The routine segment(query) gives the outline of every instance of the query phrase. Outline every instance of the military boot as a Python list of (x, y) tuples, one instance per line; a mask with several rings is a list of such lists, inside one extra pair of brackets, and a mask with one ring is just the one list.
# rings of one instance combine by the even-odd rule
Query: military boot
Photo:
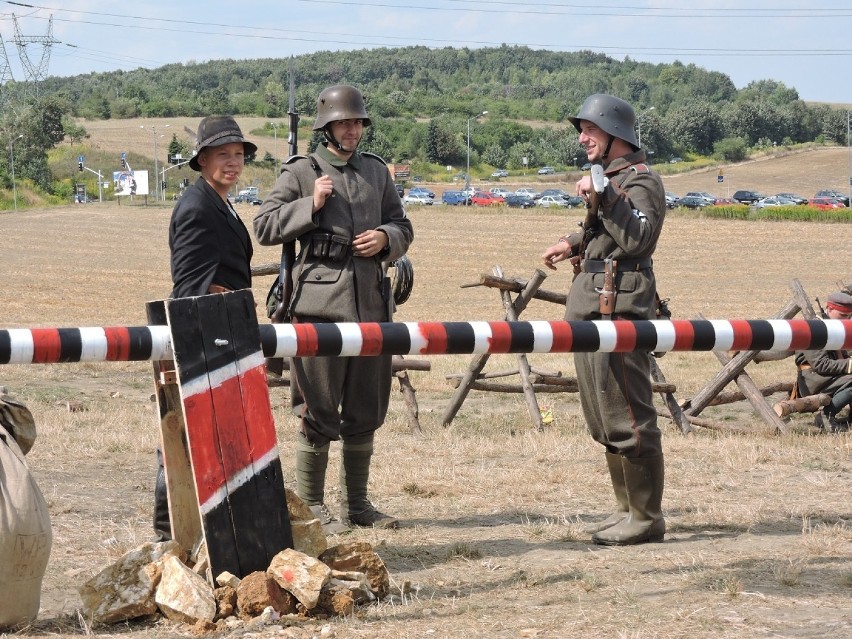
[(584, 533), (592, 534), (613, 526), (619, 523), (628, 516), (629, 509), (627, 491), (622, 464), (622, 456), (606, 452), (606, 459), (617, 504), (616, 511), (600, 522), (587, 524), (583, 529)]
[(325, 478), (329, 455), (329, 442), (322, 446), (313, 446), (303, 434), (299, 433), (297, 437), (296, 452), (296, 492), (319, 520), (326, 535), (337, 534), (350, 530), (334, 517), (324, 502), (324, 494)]
[(400, 525), (396, 518), (378, 511), (367, 498), (367, 488), (373, 447), (374, 433), (366, 435), (343, 439), (341, 453), (340, 481), (341, 493), (341, 518), (344, 522), (363, 527), (396, 528)]
[(662, 542), (665, 534), (665, 523), (661, 510), (661, 505), (664, 483), (664, 470), (663, 455), (650, 458), (622, 458), (622, 464), (627, 491), (629, 510), (628, 516), (618, 524), (596, 533), (591, 537), (594, 543), (606, 545), (631, 545), (649, 542)]
[(156, 541), (167, 541), (172, 539), (168, 498), (168, 492), (166, 482), (162, 455), (162, 451), (158, 448), (156, 452), (157, 454), (158, 469), (155, 482), (153, 521), (153, 525)]

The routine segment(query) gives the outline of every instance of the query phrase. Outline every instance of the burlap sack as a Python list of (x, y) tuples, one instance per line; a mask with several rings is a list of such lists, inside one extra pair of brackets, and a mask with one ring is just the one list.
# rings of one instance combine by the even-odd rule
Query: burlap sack
[(0, 399), (0, 425), (6, 428), (16, 440), (24, 455), (28, 453), (32, 447), (36, 438), (36, 429), (34, 420), (31, 413), (27, 407), (6, 394), (1, 394)]
[(52, 544), (52, 533), (47, 505), (26, 463), (23, 452), (8, 430), (0, 424), (0, 630), (36, 620), (39, 609), (42, 580), (45, 572)]

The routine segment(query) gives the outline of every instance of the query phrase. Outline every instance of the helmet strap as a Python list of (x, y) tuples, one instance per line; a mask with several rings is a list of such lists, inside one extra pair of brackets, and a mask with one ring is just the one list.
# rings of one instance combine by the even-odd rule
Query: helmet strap
[(602, 160), (604, 160), (608, 159), (611, 148), (613, 143), (615, 139), (615, 137), (609, 134), (609, 138), (603, 155)]
[(332, 133), (330, 126), (326, 125), (323, 129), (323, 134), (327, 141), (335, 147), (338, 151), (345, 152), (344, 148), (342, 146)]

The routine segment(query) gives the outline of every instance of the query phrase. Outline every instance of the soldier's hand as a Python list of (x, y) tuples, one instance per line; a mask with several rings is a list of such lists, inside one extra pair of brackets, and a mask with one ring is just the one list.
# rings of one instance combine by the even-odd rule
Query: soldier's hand
[(388, 237), (382, 230), (368, 230), (356, 236), (352, 242), (353, 254), (358, 257), (371, 257), (382, 251), (389, 243)]
[(545, 266), (551, 270), (557, 270), (555, 264), (564, 260), (571, 256), (571, 246), (565, 242), (558, 242), (558, 243), (548, 248), (542, 256), (542, 261)]
[(331, 177), (327, 175), (323, 175), (315, 180), (312, 211), (315, 213), (323, 207), (327, 199), (333, 195), (333, 186)]

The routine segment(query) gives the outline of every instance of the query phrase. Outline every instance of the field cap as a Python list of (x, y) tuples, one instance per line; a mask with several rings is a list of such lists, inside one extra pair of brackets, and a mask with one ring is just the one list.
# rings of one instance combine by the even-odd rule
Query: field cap
[(241, 142), (244, 146), (245, 155), (253, 155), (257, 150), (257, 146), (245, 139), (238, 125), (232, 116), (208, 116), (201, 121), (197, 131), (195, 153), (188, 163), (194, 171), (200, 171), (200, 167), (197, 161), (198, 154), (205, 148), (219, 146), (231, 143)]
[(830, 309), (836, 310), (842, 313), (852, 313), (852, 296), (844, 292), (836, 292), (829, 295), (827, 299), (827, 308)]

